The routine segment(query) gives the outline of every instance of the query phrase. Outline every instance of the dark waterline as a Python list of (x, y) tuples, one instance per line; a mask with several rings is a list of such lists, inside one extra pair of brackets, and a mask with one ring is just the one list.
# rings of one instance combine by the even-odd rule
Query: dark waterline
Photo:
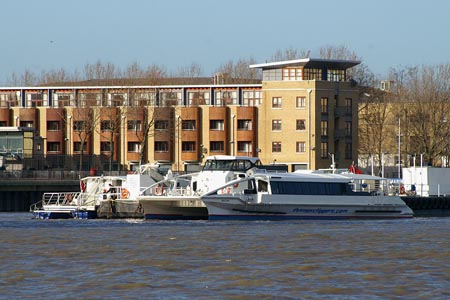
[(0, 299), (446, 299), (450, 297), (448, 287), (450, 282), (449, 239), (450, 218), (419, 218), (404, 220), (243, 222), (119, 220), (34, 220), (29, 213), (0, 213)]

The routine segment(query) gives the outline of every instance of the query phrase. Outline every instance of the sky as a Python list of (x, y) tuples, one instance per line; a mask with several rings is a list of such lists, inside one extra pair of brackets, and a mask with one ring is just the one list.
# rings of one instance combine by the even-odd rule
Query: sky
[(84, 65), (98, 62), (111, 63), (124, 69), (135, 62), (144, 67), (152, 65), (165, 66), (170, 72), (195, 63), (201, 67), (204, 76), (212, 76), (219, 66), (229, 61), (253, 58), (258, 64), (269, 60), (276, 51), (290, 48), (311, 51), (311, 58), (317, 58), (319, 48), (325, 46), (344, 46), (356, 53), (370, 70), (381, 77), (385, 77), (391, 68), (450, 63), (450, 0), (423, 1), (415, 0), (323, 0), (319, 1), (287, 0), (228, 0), (224, 1), (204, 0), (82, 0), (72, 1), (50, 0), (4, 0), (0, 5), (0, 86), (4, 85), (13, 73), (20, 75), (29, 70), (35, 73), (63, 68), (68, 71), (82, 71)]

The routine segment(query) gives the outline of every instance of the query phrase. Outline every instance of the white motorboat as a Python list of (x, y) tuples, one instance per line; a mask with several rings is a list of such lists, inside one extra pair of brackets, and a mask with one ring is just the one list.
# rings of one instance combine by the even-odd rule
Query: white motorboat
[(386, 189), (385, 179), (375, 176), (355, 174), (328, 174), (324, 172), (311, 172), (306, 173), (275, 174), (271, 173), (257, 173), (252, 176), (232, 181), (202, 196), (201, 199), (207, 207), (210, 220), (225, 219), (254, 220), (316, 219), (382, 218), (408, 218), (413, 217), (413, 212), (399, 196), (389, 196)]
[(35, 218), (46, 219), (77, 218), (79, 219), (96, 218), (144, 218), (144, 212), (142, 206), (136, 198), (140, 193), (142, 188), (161, 180), (163, 176), (157, 173), (155, 165), (142, 165), (138, 172), (124, 176), (91, 176), (80, 179), (80, 192), (54, 192), (44, 193), (42, 199), (29, 208)]
[(218, 187), (226, 183), (239, 178), (244, 178), (254, 173), (257, 168), (264, 168), (259, 159), (255, 157), (219, 155), (207, 157), (204, 165), (201, 171), (196, 173), (181, 175), (173, 177), (169, 175), (166, 179), (150, 186), (137, 198), (142, 205), (144, 210), (146, 219), (208, 219), (208, 214), (207, 208), (201, 200), (201, 196)]

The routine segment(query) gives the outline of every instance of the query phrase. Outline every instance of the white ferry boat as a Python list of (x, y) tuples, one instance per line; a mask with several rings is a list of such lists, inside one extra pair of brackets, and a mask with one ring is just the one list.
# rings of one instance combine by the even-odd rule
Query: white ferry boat
[(172, 177), (170, 176), (163, 180), (148, 187), (141, 195), (137, 197), (144, 210), (146, 219), (208, 219), (208, 214), (207, 208), (201, 200), (201, 196), (218, 187), (226, 183), (240, 178), (244, 178), (254, 173), (256, 169), (267, 167), (262, 165), (260, 160), (256, 157), (219, 155), (207, 157), (204, 166), (200, 172)]
[(210, 220), (225, 219), (252, 220), (318, 219), (380, 218), (413, 218), (413, 211), (397, 196), (388, 196), (384, 179), (376, 176), (353, 174), (328, 174), (324, 172), (312, 172), (307, 173), (292, 173), (288, 174), (258, 173), (248, 177), (230, 182), (202, 196), (201, 199), (207, 207)]
[(142, 206), (136, 198), (140, 193), (142, 188), (161, 180), (163, 176), (157, 173), (155, 165), (142, 165), (138, 172), (124, 176), (91, 176), (80, 179), (80, 192), (52, 192), (44, 193), (42, 199), (29, 208), (35, 218), (44, 219), (50, 219), (73, 218), (80, 219), (103, 218), (144, 218), (144, 212)]

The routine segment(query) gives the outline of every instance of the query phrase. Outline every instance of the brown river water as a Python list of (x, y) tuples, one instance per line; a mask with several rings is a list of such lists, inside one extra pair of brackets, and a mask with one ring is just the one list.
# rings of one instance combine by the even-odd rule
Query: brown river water
[(405, 220), (303, 221), (254, 222), (115, 220), (34, 220), (29, 213), (0, 213), (0, 299), (243, 299), (450, 299), (450, 218), (417, 218)]

